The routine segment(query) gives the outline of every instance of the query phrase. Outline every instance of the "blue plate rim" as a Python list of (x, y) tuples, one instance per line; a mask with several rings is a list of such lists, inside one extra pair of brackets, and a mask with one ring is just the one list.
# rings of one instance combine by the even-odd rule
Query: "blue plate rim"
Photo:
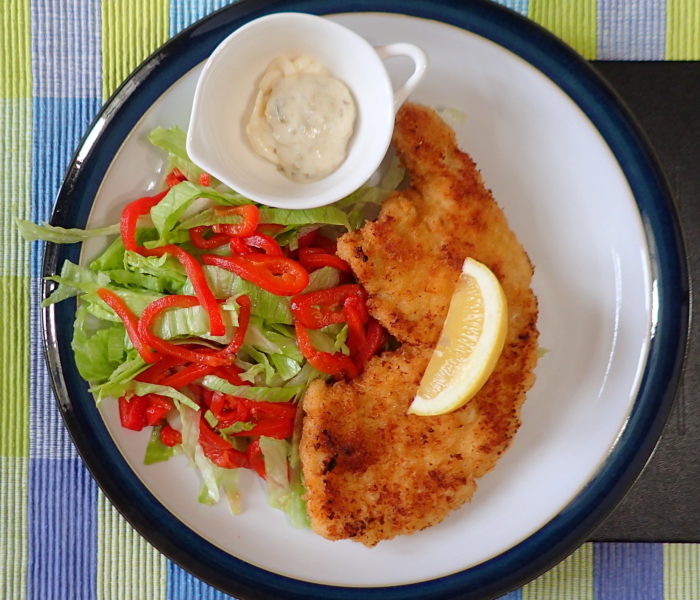
[[(59, 408), (76, 447), (101, 488), (120, 512), (153, 545), (185, 569), (215, 587), (240, 598), (321, 599), (415, 599), (492, 598), (523, 585), (570, 554), (622, 498), (649, 459), (671, 408), (682, 366), (688, 333), (689, 284), (684, 246), (673, 199), (647, 139), (621, 101), (585, 60), (542, 28), (514, 12), (486, 0), (458, 3), (447, 0), (352, 0), (348, 2), (244, 0), (215, 12), (171, 39), (140, 66), (106, 104), (89, 129), (70, 166), (56, 200), (51, 223), (65, 227), (84, 226), (96, 191), (112, 157), (147, 107), (187, 70), (205, 59), (224, 36), (247, 21), (272, 12), (295, 11), (323, 14), (342, 12), (387, 12), (432, 19), (476, 33), (514, 52), (549, 77), (575, 101), (601, 132), (620, 164), (637, 201), (649, 247), (652, 279), (657, 291), (656, 323), (638, 396), (621, 435), (599, 471), (559, 514), (532, 536), (498, 556), (462, 572), (420, 583), (372, 588), (349, 588), (315, 584), (278, 575), (240, 561), (209, 543), (181, 523), (160, 504), (132, 472), (112, 441), (74, 364), (69, 339), (56, 324), (73, 320), (75, 302), (65, 302), (42, 311), (45, 354)], [(45, 245), (43, 276), (55, 274), (65, 259), (78, 259), (79, 246)], [(51, 283), (43, 282), (43, 297), (50, 293)]]

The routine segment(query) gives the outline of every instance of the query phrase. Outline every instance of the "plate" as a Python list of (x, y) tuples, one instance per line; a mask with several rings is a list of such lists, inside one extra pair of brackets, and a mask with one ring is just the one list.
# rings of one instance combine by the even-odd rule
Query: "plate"
[[(473, 501), (433, 528), (368, 548), (349, 541), (331, 542), (287, 524), (285, 515), (266, 506), (263, 491), (251, 476), (244, 485), (244, 514), (232, 518), (225, 506), (205, 507), (196, 502), (199, 481), (184, 457), (148, 467), (141, 464), (147, 436), (120, 428), (115, 403), (105, 402), (99, 412), (77, 372), (70, 347), (75, 306), (66, 301), (43, 311), (47, 359), (62, 415), (84, 460), (111, 501), (150, 543), (201, 579), (240, 598), (490, 598), (521, 585), (569, 554), (622, 497), (649, 457), (668, 414), (681, 367), (688, 323), (688, 285), (683, 248), (671, 197), (647, 143), (618, 99), (581, 58), (534, 24), (499, 6), (479, 1), (459, 7), (447, 2), (245, 2), (219, 11), (177, 36), (146, 61), (108, 102), (82, 142), (59, 194), (51, 223), (66, 227), (115, 223), (125, 202), (157, 188), (165, 163), (145, 138), (156, 125), (185, 127), (200, 64), (226, 35), (242, 24), (273, 9), (324, 13), (378, 45), (401, 41), (415, 42), (427, 52), (431, 66), (412, 100), (441, 108), (456, 132), (461, 146), (473, 156), (536, 268), (534, 287), (540, 303), (540, 342), (546, 351), (522, 414), (523, 424), (512, 446), (493, 471), (481, 479)], [(43, 274), (55, 274), (64, 260), (85, 260), (99, 248), (92, 244), (60, 247), (47, 243)], [(395, 82), (405, 78), (409, 65), (397, 60), (386, 63)]]

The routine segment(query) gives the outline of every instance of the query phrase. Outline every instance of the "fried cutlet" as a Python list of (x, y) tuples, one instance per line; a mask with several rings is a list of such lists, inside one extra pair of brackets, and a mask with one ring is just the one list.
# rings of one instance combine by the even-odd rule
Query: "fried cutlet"
[[(393, 194), (383, 205), (377, 220), (339, 238), (338, 254), (348, 262), (367, 291), (369, 311), (403, 346), (372, 359), (363, 374), (349, 382), (312, 382), (303, 400), (305, 415), (300, 449), (307, 492), (307, 506), (313, 530), (329, 539), (350, 538), (370, 546), (400, 534), (409, 534), (439, 522), (473, 496), (478, 478), (491, 469), (509, 445), (519, 425), (519, 410), (532, 383), (537, 356), (537, 301), (530, 287), (533, 268), (524, 250), (510, 229), (503, 213), (483, 183), (474, 162), (457, 147), (454, 133), (433, 110), (408, 103), (398, 112), (393, 142), (410, 179), (409, 188)], [(438, 338), (465, 257), (469, 256), (487, 265), (501, 281), (509, 306), (509, 329), (503, 353), (486, 385), (467, 405), (448, 415), (425, 417), (406, 414)]]

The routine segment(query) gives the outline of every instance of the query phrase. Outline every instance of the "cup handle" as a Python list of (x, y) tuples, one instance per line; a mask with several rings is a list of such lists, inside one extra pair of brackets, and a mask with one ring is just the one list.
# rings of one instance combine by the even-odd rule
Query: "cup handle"
[(427, 56), (423, 50), (417, 46), (409, 43), (394, 43), (374, 48), (382, 60), (392, 57), (399, 56), (408, 56), (414, 63), (414, 70), (404, 84), (394, 91), (394, 109), (397, 111), (416, 87), (422, 79), (426, 70), (428, 62)]

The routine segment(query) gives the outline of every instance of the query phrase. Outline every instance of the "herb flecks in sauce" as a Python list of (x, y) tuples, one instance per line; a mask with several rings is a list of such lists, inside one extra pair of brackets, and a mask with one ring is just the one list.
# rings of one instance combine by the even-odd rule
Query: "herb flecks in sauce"
[(253, 111), (246, 128), (248, 138), (256, 153), (279, 167), (288, 178), (301, 183), (316, 181), (332, 173), (345, 160), (348, 143), (352, 135), (356, 118), (356, 105), (346, 85), (331, 75), (322, 64), (307, 56), (294, 57), (279, 57), (270, 64), (261, 78)]

